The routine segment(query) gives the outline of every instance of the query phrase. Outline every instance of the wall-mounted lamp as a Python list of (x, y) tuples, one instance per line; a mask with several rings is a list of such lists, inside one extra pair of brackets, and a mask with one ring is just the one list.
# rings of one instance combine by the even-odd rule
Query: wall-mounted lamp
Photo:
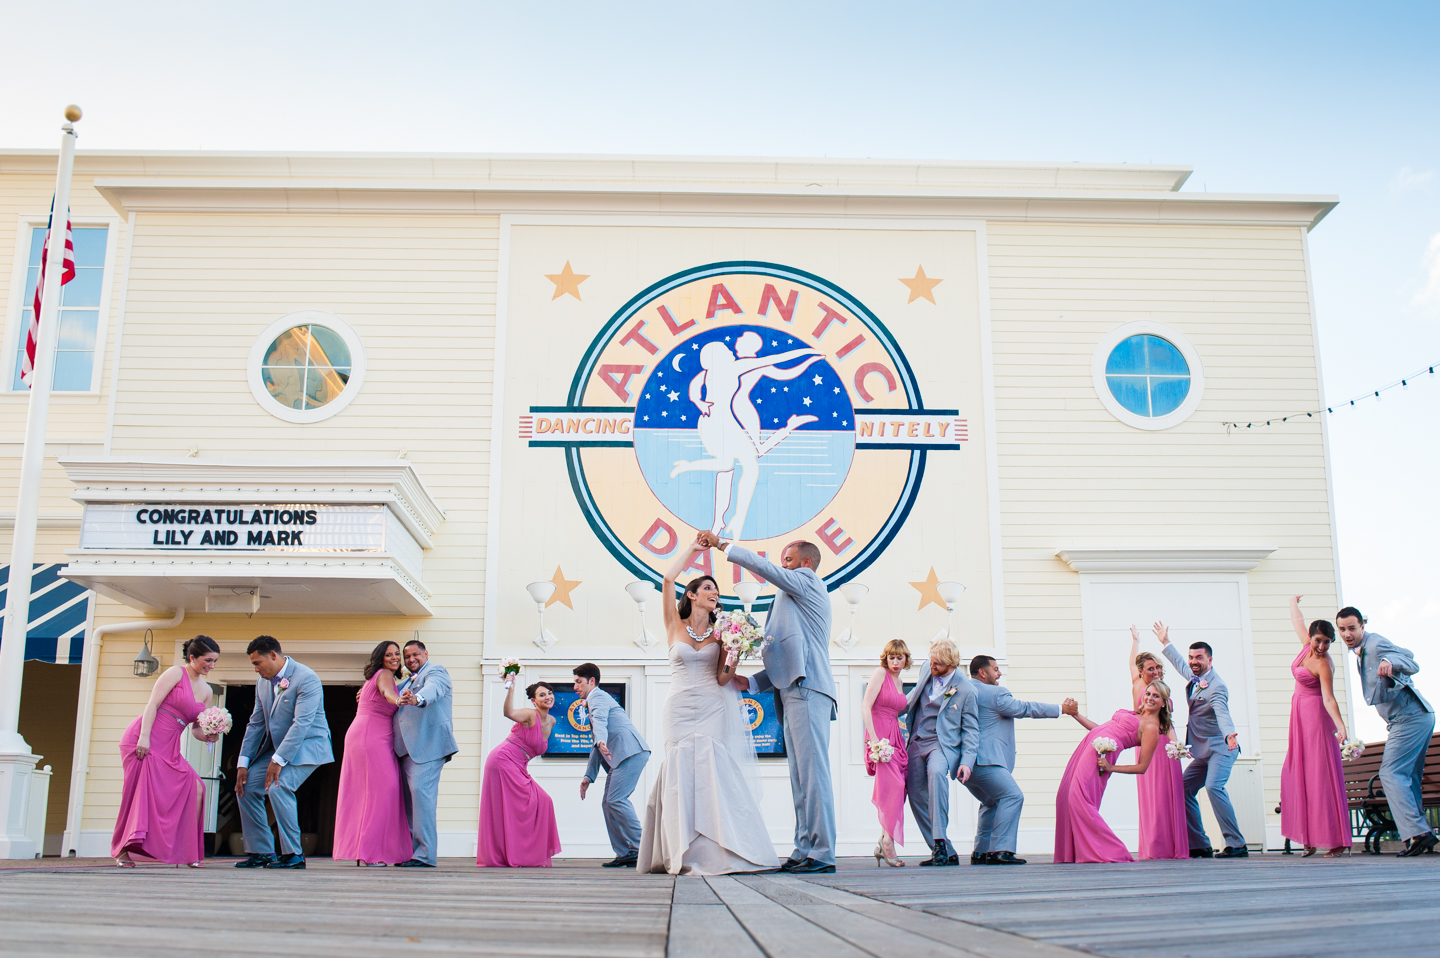
[(742, 581), (734, 586), (734, 592), (741, 601), (745, 612), (750, 615), (754, 603), (758, 598), (764, 586), (756, 582)]
[(148, 677), (155, 674), (160, 669), (160, 663), (150, 647), (153, 640), (153, 630), (147, 629), (144, 634), (142, 649), (137, 655), (133, 663), (133, 674), (138, 677)]
[(953, 615), (954, 607), (965, 590), (965, 586), (957, 581), (945, 581), (937, 584), (936, 589), (941, 598), (945, 601), (947, 609), (947, 625), (945, 629), (937, 633), (934, 639), (949, 638), (953, 639)]
[(858, 605), (861, 600), (869, 591), (868, 586), (855, 582), (849, 582), (839, 587), (841, 594), (849, 606), (850, 612), (850, 626), (836, 635), (833, 640), (837, 646), (847, 651), (853, 648), (859, 640), (855, 632), (855, 621), (858, 610)]
[(637, 604), (640, 622), (640, 633), (633, 641), (641, 650), (647, 650), (659, 644), (659, 640), (648, 630), (645, 620), (646, 603), (657, 591), (653, 582), (646, 580), (636, 580), (626, 584), (625, 589), (630, 598)]
[(547, 602), (556, 590), (556, 584), (549, 580), (542, 580), (527, 584), (526, 590), (531, 598), (535, 602), (540, 622), (540, 631), (533, 641), (542, 651), (548, 653), (549, 649), (558, 644), (558, 639), (544, 628), (543, 619), (544, 608)]

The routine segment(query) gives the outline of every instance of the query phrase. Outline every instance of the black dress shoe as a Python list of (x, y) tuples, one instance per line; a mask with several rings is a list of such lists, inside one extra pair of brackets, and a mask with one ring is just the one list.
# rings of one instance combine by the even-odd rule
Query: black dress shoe
[(1397, 853), (1397, 857), (1416, 857), (1429, 853), (1440, 844), (1440, 839), (1432, 832), (1413, 837), (1408, 841), (1405, 849), (1401, 852)]
[(618, 856), (611, 861), (602, 863), (602, 867), (611, 868), (636, 867), (638, 860), (638, 852), (631, 854)]
[(303, 854), (283, 854), (276, 859), (266, 863), (263, 867), (278, 869), (306, 869), (306, 862)]
[(1220, 859), (1241, 858), (1249, 858), (1248, 848), (1245, 846), (1233, 847), (1227, 846), (1220, 852), (1213, 856)]
[(401, 867), (414, 868), (416, 867), (431, 868), (437, 867), (435, 865), (421, 860), (412, 858), (412, 859), (397, 864), (396, 867)]
[(797, 866), (803, 864), (803, 860), (798, 860), (793, 858), (789, 858), (779, 866), (779, 872), (786, 873), (792, 872)]
[(970, 863), (973, 867), (975, 865), (988, 864), (984, 860), (988, 853), (984, 853), (977, 851), (972, 851), (970, 858)]
[(1023, 865), (1027, 863), (1027, 860), (1016, 857), (1014, 853), (1009, 851), (1002, 851), (988, 853), (988, 864), (997, 865)]
[(935, 840), (932, 858), (920, 862), (920, 866), (937, 866), (958, 865), (958, 856), (952, 853), (945, 839)]
[(802, 862), (798, 863), (789, 870), (789, 874), (833, 874), (836, 870), (836, 865), (823, 863), (811, 858), (807, 858)]
[(1189, 854), (1190, 859), (1211, 858), (1216, 857), (1213, 848), (1207, 847), (1191, 848)]
[(275, 861), (275, 856), (271, 854), (258, 854), (252, 853), (244, 860), (236, 863), (234, 867), (239, 868), (256, 868), (265, 867), (270, 863)]

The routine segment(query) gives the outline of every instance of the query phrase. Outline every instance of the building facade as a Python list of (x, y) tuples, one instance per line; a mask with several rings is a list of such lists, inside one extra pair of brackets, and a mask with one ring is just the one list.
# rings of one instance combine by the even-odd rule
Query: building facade
[[(527, 677), (567, 682), (576, 663), (594, 660), (659, 755), (668, 667), (655, 583), (697, 528), (715, 528), (773, 556), (794, 538), (816, 541), (834, 601), (832, 660), (841, 702), (832, 740), (842, 854), (868, 851), (877, 830), (861, 753), (860, 698), (883, 643), (903, 637), (920, 659), (934, 636), (952, 634), (964, 655), (995, 654), (1019, 696), (1053, 702), (1072, 694), (1092, 716), (1127, 706), (1129, 625), (1166, 620), (1177, 642), (1210, 641), (1229, 687), (1243, 751), (1231, 787), (1249, 841), (1274, 845), (1295, 646), (1286, 598), (1332, 608), (1338, 591), (1328, 454), (1319, 417), (1256, 434), (1223, 424), (1319, 408), (1321, 391), (1306, 238), (1333, 198), (1180, 193), (1186, 167), (662, 158), (80, 153), (71, 207), (80, 277), (66, 288), (47, 454), (21, 731), (53, 769), (46, 849), (105, 855), (120, 795), (119, 737), (149, 694), (131, 667), (144, 642), (169, 666), (186, 637), (205, 632), (225, 650), (213, 679), (240, 720), (254, 700), (245, 644), (268, 633), (321, 675), (337, 747), (352, 713), (362, 662), (378, 641), (419, 636), (454, 677), (457, 755), (442, 777), (441, 854), (472, 855), (483, 756), (507, 734), (497, 663), (519, 657)], [(15, 375), (54, 176), (53, 153), (8, 151), (0, 157), (0, 274), (5, 286), (4, 485), (13, 497), (27, 398)], [(531, 769), (555, 799), (566, 855), (608, 852), (598, 801), (579, 801), (585, 716), (562, 696), (561, 734)], [(1028, 793), (1021, 850), (1049, 849), (1055, 784), (1082, 730), (1068, 721), (1021, 723), (1018, 778)], [(766, 820), (782, 854), (793, 826), (782, 744), (769, 700), (749, 702), (764, 763)], [(338, 764), (302, 793), (302, 822), (318, 855), (328, 850)], [(772, 590), (713, 554), (685, 574), (714, 573), (730, 606), (751, 599), (762, 616)], [(1106, 807), (1119, 832), (1134, 839), (1133, 783), (1115, 782)], [(225, 789), (212, 789), (209, 825), (223, 851), (237, 825)], [(217, 781), (232, 770), (239, 736), (191, 759)], [(975, 812), (962, 792), (951, 836), (965, 849)]]

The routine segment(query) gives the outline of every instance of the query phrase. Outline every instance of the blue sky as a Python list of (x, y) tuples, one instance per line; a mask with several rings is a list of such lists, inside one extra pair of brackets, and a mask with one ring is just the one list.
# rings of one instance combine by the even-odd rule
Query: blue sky
[[(1328, 400), (1337, 402), (1440, 358), (1440, 33), (1440, 5), (1431, 3), (787, 4), (366, 4), (36, 4), (3, 0), (6, 35), (19, 39), (0, 61), (0, 147), (54, 147), (60, 107), (73, 100), (86, 108), (81, 148), (647, 153), (1184, 163), (1196, 168), (1186, 190), (1338, 194), (1342, 203), (1314, 233), (1311, 250)], [(1345, 596), (1370, 614), (1373, 628), (1423, 654), (1427, 689), (1440, 695), (1440, 557), (1437, 553), (1440, 381), (1430, 380), (1335, 417), (1331, 429)], [(65, 36), (64, 55), (42, 41)]]

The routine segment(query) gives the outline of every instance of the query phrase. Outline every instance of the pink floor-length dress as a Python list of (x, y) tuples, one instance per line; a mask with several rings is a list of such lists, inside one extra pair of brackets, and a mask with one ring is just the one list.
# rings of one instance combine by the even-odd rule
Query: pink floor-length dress
[(363, 685), (357, 712), (346, 733), (337, 800), (333, 849), (333, 859), (393, 864), (409, 860), (412, 856), (412, 844), (404, 806), (399, 762), (394, 751), (393, 717), (398, 707), (387, 700), (377, 685), (380, 676), (379, 671)]
[(1189, 852), (1182, 765), (1180, 760), (1170, 757), (1166, 748), (1173, 738), (1161, 733), (1147, 771), (1137, 777), (1139, 816), (1138, 859), (1188, 859)]
[(1308, 645), (1291, 665), (1295, 681), (1290, 721), (1288, 747), (1282, 768), (1281, 787), (1281, 830), (1284, 837), (1308, 847), (1331, 849), (1350, 846), (1352, 842), (1348, 804), (1345, 790), (1341, 748), (1335, 736), (1336, 726), (1325, 708), (1318, 678), (1301, 664), (1309, 652)]
[(530, 777), (527, 766), (530, 760), (546, 753), (548, 741), (539, 719), (532, 728), (516, 723), (509, 736), (491, 752), (485, 762), (479, 821), (477, 865), (492, 867), (550, 867), (552, 859), (561, 849), (552, 798)]
[[(1135, 860), (1100, 815), (1100, 806), (1108, 780), (1113, 775), (1101, 775), (1098, 766), (1098, 755), (1092, 744), (1096, 738), (1109, 737), (1116, 741), (1120, 752), (1137, 746), (1139, 718), (1132, 710), (1119, 710), (1110, 720), (1091, 729), (1072, 755), (1060, 783), (1056, 798), (1056, 822), (1054, 863), (1129, 862)], [(1109, 758), (1114, 763), (1116, 752)]]
[(181, 754), (182, 735), (205, 707), (196, 699), (187, 673), (160, 703), (150, 735), (150, 750), (143, 760), (134, 755), (144, 715), (138, 717), (127, 727), (119, 745), (122, 757), (123, 785), (121, 805), (112, 839), (112, 857), (127, 851), (133, 859), (146, 859), (169, 864), (190, 864), (204, 859), (202, 808), (203, 784), (198, 773)]
[(896, 844), (903, 845), (903, 829), (906, 794), (905, 782), (908, 757), (898, 718), (906, 705), (906, 698), (896, 687), (890, 676), (886, 675), (882, 680), (881, 690), (872, 707), (872, 718), (877, 737), (888, 739), (895, 751), (890, 761), (877, 763), (871, 760), (869, 752), (869, 732), (865, 732), (864, 751), (867, 773), (875, 778), (872, 800), (878, 811), (880, 823)]

